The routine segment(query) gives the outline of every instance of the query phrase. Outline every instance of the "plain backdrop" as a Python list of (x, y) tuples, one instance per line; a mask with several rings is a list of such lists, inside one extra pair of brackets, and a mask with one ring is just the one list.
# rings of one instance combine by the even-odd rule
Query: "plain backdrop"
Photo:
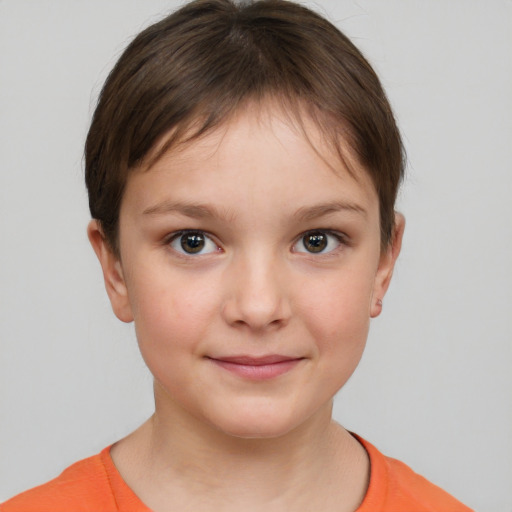
[[(359, 369), (335, 401), (335, 419), (481, 512), (512, 512), (512, 165), (512, 2), (508, 0), (320, 0), (312, 6), (330, 18), (363, 50), (383, 80), (403, 133), (409, 159), (408, 176), (398, 204), (408, 220), (403, 250), (381, 317), (373, 321), (368, 346)], [(99, 89), (121, 51), (137, 32), (179, 5), (173, 0), (0, 0), (0, 500), (54, 477), (68, 464), (95, 453), (131, 431), (150, 415), (153, 409), (151, 378), (139, 357), (132, 326), (121, 324), (110, 311), (98, 264), (85, 236), (88, 213), (82, 166), (83, 143)]]

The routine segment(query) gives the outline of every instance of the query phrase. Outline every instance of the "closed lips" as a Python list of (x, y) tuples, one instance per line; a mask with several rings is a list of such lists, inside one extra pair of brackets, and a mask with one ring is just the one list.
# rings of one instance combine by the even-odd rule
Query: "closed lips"
[(293, 357), (278, 355), (270, 355), (268, 356), (259, 357), (243, 356), (231, 356), (211, 357), (207, 357), (215, 361), (229, 363), (238, 365), (251, 366), (260, 366), (277, 364), (292, 361), (296, 361), (303, 358), (297, 357)]
[(262, 381), (272, 379), (287, 373), (293, 369), (303, 358), (292, 357), (280, 355), (270, 355), (262, 357), (245, 356), (224, 356), (216, 358), (208, 358), (218, 367), (239, 378), (252, 381)]

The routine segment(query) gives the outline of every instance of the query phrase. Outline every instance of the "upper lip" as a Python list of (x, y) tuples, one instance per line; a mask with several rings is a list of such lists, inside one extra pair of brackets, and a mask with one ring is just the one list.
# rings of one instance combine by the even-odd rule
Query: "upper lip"
[(234, 364), (253, 366), (260, 366), (280, 363), (290, 361), (302, 359), (301, 357), (287, 356), (275, 354), (271, 354), (273, 355), (259, 356), (257, 357), (245, 355), (225, 356), (213, 357), (209, 357), (210, 359)]

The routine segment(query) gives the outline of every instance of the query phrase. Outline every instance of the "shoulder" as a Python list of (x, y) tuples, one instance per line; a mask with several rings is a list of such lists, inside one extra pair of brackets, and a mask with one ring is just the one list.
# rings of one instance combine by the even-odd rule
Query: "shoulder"
[(0, 512), (77, 512), (94, 510), (104, 512), (113, 512), (117, 510), (110, 486), (108, 475), (102, 460), (108, 449), (108, 447), (99, 454), (77, 462), (66, 469), (56, 478), (44, 484), (31, 489), (20, 494), (0, 505)]
[(366, 497), (357, 512), (373, 512), (377, 510), (384, 512), (430, 512), (434, 510), (438, 512), (473, 512), (469, 508), (442, 489), (415, 472), (407, 465), (395, 459), (385, 456), (368, 442), (356, 436), (363, 445), (369, 454), (371, 467), (370, 482)]
[(385, 457), (389, 473), (390, 489), (390, 495), (396, 498), (423, 506), (419, 510), (427, 512), (433, 510), (440, 512), (471, 512), (471, 510), (445, 491), (415, 472), (405, 464), (393, 458)]

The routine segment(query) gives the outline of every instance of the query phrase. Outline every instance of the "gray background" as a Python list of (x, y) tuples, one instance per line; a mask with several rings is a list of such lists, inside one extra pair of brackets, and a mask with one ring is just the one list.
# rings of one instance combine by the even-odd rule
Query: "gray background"
[[(508, 0), (425, 0), (321, 1), (312, 5), (332, 19), (364, 51), (382, 77), (401, 126), (409, 156), (409, 175), (399, 203), (408, 221), (403, 251), (382, 316), (373, 322), (367, 351), (357, 372), (337, 398), (335, 416), (342, 423), (482, 512), (512, 511), (512, 313), (512, 3)], [(132, 326), (122, 325), (110, 312), (98, 265), (86, 240), (87, 202), (82, 179), (82, 146), (98, 91), (114, 61), (134, 34), (178, 4), (162, 0), (0, 0), (0, 500), (52, 477), (75, 460), (91, 455), (136, 427), (152, 412), (151, 379), (137, 352)]]

